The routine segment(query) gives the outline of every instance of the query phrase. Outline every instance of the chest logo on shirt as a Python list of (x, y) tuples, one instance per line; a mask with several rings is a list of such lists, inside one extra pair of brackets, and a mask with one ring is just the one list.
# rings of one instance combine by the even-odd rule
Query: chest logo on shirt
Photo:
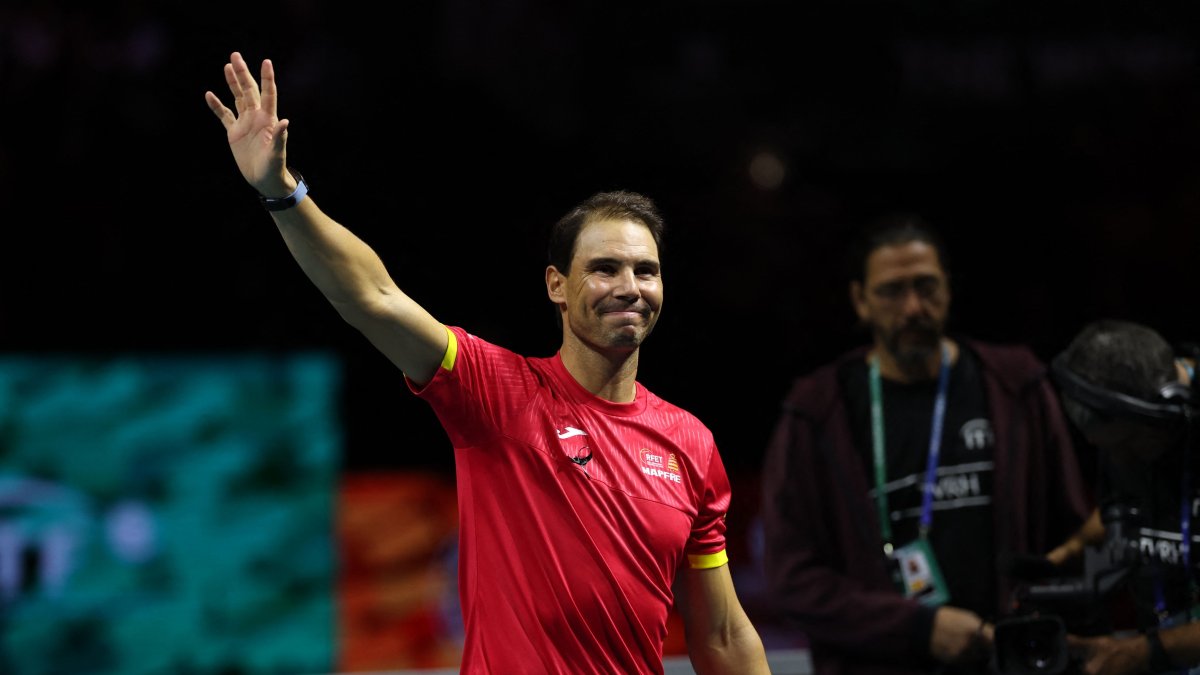
[(639, 451), (642, 472), (646, 475), (678, 483), (682, 480), (676, 455), (672, 453), (665, 456), (642, 447)]
[(968, 421), (959, 429), (965, 448), (972, 451), (982, 450), (993, 446), (995, 441), (993, 431), (989, 420), (985, 418), (976, 418)]
[[(588, 462), (592, 459), (593, 454), (587, 442), (585, 441), (574, 441), (570, 445), (574, 447), (568, 447), (568, 444), (561, 444), (564, 451), (570, 460), (581, 467), (585, 467)], [(588, 437), (589, 435), (584, 431), (576, 427), (568, 425), (561, 429), (555, 428), (556, 435), (560, 440), (564, 440), (580, 437)]]
[(556, 434), (559, 439), (562, 440), (568, 439), (577, 436), (587, 436), (588, 434), (582, 430), (571, 426), (567, 426), (562, 430), (556, 429)]
[[(1179, 533), (1141, 528), (1138, 544), (1139, 550), (1144, 559), (1157, 560), (1169, 565), (1182, 565), (1183, 559), (1182, 537)], [(1193, 551), (1195, 546), (1195, 536), (1193, 536)], [(1191, 565), (1196, 566), (1195, 561)]]

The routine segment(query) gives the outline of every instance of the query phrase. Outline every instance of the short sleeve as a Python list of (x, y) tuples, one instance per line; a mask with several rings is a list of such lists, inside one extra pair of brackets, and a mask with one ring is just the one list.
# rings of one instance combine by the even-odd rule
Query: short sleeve
[(688, 566), (694, 569), (704, 569), (718, 567), (728, 562), (726, 547), (726, 517), (731, 497), (731, 489), (727, 474), (719, 453), (714, 444), (709, 453), (708, 462), (699, 496), (698, 511), (686, 549)]
[(454, 445), (458, 447), (476, 445), (495, 434), (499, 420), (504, 419), (515, 410), (524, 407), (536, 390), (536, 377), (526, 358), (474, 336), (459, 327), (447, 327), (449, 338), (446, 353), (433, 378), (421, 388), (405, 378), (410, 391), (431, 405)]

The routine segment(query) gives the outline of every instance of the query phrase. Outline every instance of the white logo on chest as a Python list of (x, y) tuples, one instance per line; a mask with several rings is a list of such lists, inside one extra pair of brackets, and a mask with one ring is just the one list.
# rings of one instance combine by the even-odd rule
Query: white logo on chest
[(568, 425), (564, 430), (559, 431), (556, 427), (556, 434), (559, 439), (563, 440), (577, 436), (587, 436), (588, 434), (582, 430)]
[(964, 445), (969, 451), (977, 451), (993, 446), (995, 442), (991, 425), (989, 420), (985, 418), (977, 418), (968, 421), (961, 427), (960, 432)]
[(660, 454), (645, 448), (638, 450), (642, 463), (641, 470), (646, 475), (666, 480), (676, 483), (681, 483), (681, 477), (676, 456), (672, 453), (665, 457)]

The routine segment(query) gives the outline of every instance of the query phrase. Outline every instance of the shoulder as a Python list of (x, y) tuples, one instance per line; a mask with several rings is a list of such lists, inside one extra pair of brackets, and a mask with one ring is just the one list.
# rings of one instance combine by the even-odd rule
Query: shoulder
[(442, 368), (457, 373), (468, 371), (478, 371), (480, 375), (487, 373), (492, 380), (503, 380), (507, 377), (531, 375), (540, 382), (546, 379), (546, 373), (551, 370), (551, 357), (531, 357), (522, 355), (478, 336), (459, 326), (446, 326), (452, 337)]
[(861, 346), (843, 353), (835, 359), (793, 379), (782, 403), (785, 412), (820, 418), (828, 414), (833, 408), (841, 403), (841, 386), (839, 374), (852, 361), (864, 359), (869, 350), (868, 346)]
[(499, 351), (506, 352), (510, 351), (483, 338), (475, 334), (460, 326), (454, 325), (447, 325), (446, 328), (454, 338), (457, 344), (457, 348), (461, 350), (465, 348), (480, 351)]
[(668, 401), (651, 391), (639, 382), (638, 384), (642, 395), (646, 397), (645, 413), (661, 418), (663, 426), (672, 426), (688, 430), (693, 433), (699, 433), (709, 438), (713, 437), (712, 433), (706, 424), (696, 415), (684, 408)]
[(701, 483), (709, 481), (723, 473), (723, 464), (713, 432), (697, 415), (654, 394), (643, 387), (642, 392), (647, 398), (645, 407), (633, 423), (643, 432), (649, 432), (665, 443), (669, 453), (689, 467), (688, 474)]
[(512, 358), (530, 361), (531, 362), (548, 360), (523, 356), (505, 347), (498, 345), (459, 326), (447, 325), (447, 329), (453, 337), (453, 342), (449, 349), (456, 350), (460, 354), (464, 352), (482, 356), (488, 356), (492, 355), (504, 358)]
[(1020, 390), (1043, 379), (1046, 375), (1046, 366), (1027, 345), (1016, 343), (997, 343), (969, 338), (958, 338), (959, 343), (967, 348), (977, 359), (982, 370), (989, 376), (997, 380), (1003, 385), (1012, 390)]

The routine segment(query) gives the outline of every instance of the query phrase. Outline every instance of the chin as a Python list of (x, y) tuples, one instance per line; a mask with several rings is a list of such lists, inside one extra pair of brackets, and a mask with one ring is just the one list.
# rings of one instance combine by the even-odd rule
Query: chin
[(927, 348), (923, 347), (898, 350), (895, 357), (898, 362), (915, 366), (925, 366), (929, 360), (939, 354), (939, 350), (935, 347)]
[(642, 330), (638, 330), (634, 332), (624, 331), (619, 331), (608, 335), (604, 342), (609, 348), (630, 350), (638, 348), (650, 332)]
[(615, 349), (633, 350), (639, 347), (643, 340), (643, 336), (617, 336), (607, 341), (610, 348)]
[(900, 339), (893, 342), (891, 352), (898, 361), (916, 363), (930, 358), (940, 352), (941, 342), (939, 338), (926, 339), (923, 335), (921, 338), (908, 340)]

